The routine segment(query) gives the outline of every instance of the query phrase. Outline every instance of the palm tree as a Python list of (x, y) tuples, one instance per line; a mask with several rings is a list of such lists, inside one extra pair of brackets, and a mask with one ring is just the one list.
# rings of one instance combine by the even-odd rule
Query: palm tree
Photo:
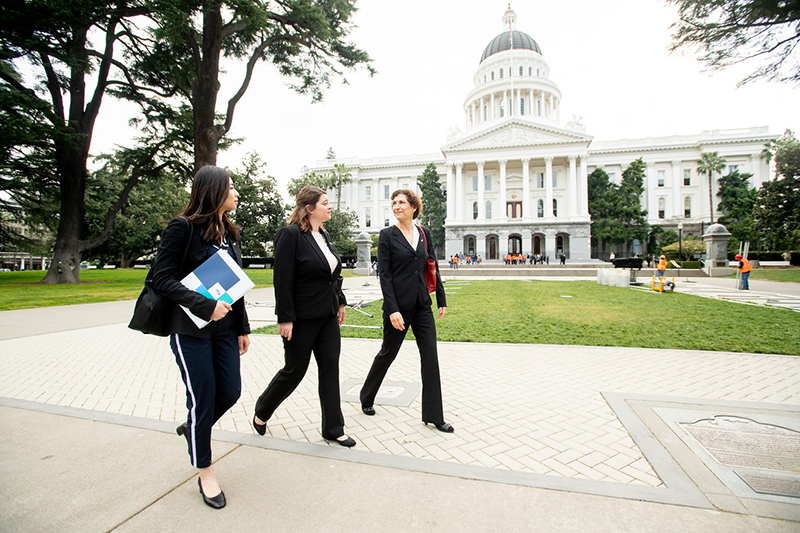
[(342, 184), (350, 183), (352, 174), (344, 164), (338, 163), (334, 165), (334, 169), (330, 176), (332, 184), (336, 186), (337, 192), (337, 202), (336, 211), (340, 210)]
[(708, 178), (710, 213), (710, 222), (714, 224), (714, 217), (713, 213), (714, 209), (713, 180), (713, 173), (720, 173), (725, 168), (726, 160), (716, 152), (705, 152), (701, 154), (701, 158), (698, 162), (697, 172), (707, 174)]

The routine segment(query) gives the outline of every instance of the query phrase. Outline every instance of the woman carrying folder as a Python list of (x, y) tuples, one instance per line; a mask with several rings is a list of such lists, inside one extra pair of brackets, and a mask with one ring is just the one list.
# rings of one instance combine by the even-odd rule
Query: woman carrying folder
[(318, 367), (319, 392), (322, 411), (322, 438), (350, 448), (357, 442), (344, 433), (344, 420), (340, 404), (339, 373), (339, 359), (341, 346), (340, 325), (344, 323), (346, 301), (341, 289), (341, 260), (322, 224), (331, 218), (331, 207), (324, 191), (317, 187), (305, 187), (298, 193), (295, 206), (288, 225), (280, 229), (275, 240), (274, 284), (279, 333), (283, 338), (285, 365), (274, 377), (256, 403), (253, 424), (259, 435), (266, 434), (267, 422), (277, 408), (296, 388), (304, 377), (313, 351)]
[[(219, 418), (236, 403), (241, 393), (240, 356), (248, 351), (250, 327), (242, 298), (232, 304), (210, 299), (184, 286), (180, 281), (220, 250), (225, 250), (241, 267), (241, 251), (237, 228), (226, 214), (237, 207), (238, 195), (227, 171), (219, 167), (205, 166), (194, 177), (189, 203), (180, 215), (169, 223), (161, 239), (153, 275), (154, 289), (174, 303), (170, 324), (170, 344), (186, 387), (188, 415), (186, 422), (177, 427), (177, 433), (186, 438), (191, 464), (199, 469), (198, 485), (205, 503), (214, 508), (224, 508), (226, 500), (213, 471), (211, 449), (211, 429)], [(195, 316), (212, 322), (200, 330), (180, 306), (187, 307)]]

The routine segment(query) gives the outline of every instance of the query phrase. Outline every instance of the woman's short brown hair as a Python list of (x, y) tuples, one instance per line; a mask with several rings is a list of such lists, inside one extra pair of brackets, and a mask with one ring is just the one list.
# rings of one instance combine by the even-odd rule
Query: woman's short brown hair
[(422, 203), (420, 198), (414, 191), (407, 189), (398, 189), (391, 194), (391, 200), (394, 200), (397, 195), (401, 194), (405, 195), (411, 207), (415, 209), (413, 219), (417, 219), (421, 215), (423, 208)]
[(289, 224), (297, 224), (303, 232), (311, 230), (311, 224), (308, 219), (310, 214), (306, 206), (311, 206), (313, 211), (320, 199), (322, 195), (327, 194), (324, 190), (318, 187), (312, 186), (306, 186), (297, 194), (296, 201), (296, 205), (290, 216)]

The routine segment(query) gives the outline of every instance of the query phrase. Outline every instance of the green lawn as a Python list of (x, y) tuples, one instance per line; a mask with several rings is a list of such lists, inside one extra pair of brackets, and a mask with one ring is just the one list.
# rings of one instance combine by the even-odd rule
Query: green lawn
[(800, 268), (796, 267), (784, 269), (757, 269), (752, 271), (749, 280), (757, 280), (761, 279), (765, 280), (787, 282), (793, 282), (800, 283)]
[[(133, 299), (137, 298), (142, 288), (147, 271), (136, 269), (116, 269), (112, 270), (86, 270), (81, 272), (81, 283), (76, 285), (42, 285), (38, 283), (46, 274), (40, 271), (12, 272), (0, 272), (0, 310), (7, 310), (101, 302)], [(272, 269), (246, 269), (247, 274), (254, 282), (258, 288), (272, 286)]]
[[(789, 354), (800, 355), (800, 313), (784, 309), (751, 306), (675, 293), (660, 293), (639, 289), (625, 289), (598, 285), (593, 281), (566, 282), (554, 281), (523, 282), (519, 281), (448, 281), (445, 285), (448, 296), (448, 309), (445, 318), (437, 321), (438, 339), (442, 341), (592, 345)], [(382, 326), (381, 302), (375, 302), (364, 309), (374, 315), (373, 320), (349, 309), (346, 324)], [(382, 330), (342, 327), (344, 337), (380, 338)], [(259, 329), (257, 333), (276, 333), (276, 326)]]

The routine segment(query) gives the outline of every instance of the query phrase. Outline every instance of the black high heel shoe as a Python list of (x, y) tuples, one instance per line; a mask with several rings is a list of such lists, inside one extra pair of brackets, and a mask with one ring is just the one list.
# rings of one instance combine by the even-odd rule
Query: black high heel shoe
[(184, 422), (184, 423), (180, 425), (176, 428), (176, 432), (179, 436), (183, 436), (187, 441), (187, 443), (189, 439), (188, 432), (188, 424)]
[(264, 436), (266, 432), (267, 423), (262, 424), (258, 424), (255, 420), (255, 416), (254, 415), (252, 423), (255, 430), (259, 435)]
[(206, 496), (203, 490), (201, 479), (198, 476), (198, 484), (200, 492), (203, 498), (204, 503), (210, 507), (216, 509), (220, 509), (226, 506), (226, 500), (224, 492), (220, 491), (218, 495), (211, 497)]
[[(442, 432), (449, 433), (453, 433), (454, 431), (454, 427), (450, 424), (446, 422), (444, 422), (440, 424), (434, 423), (432, 423), (436, 429)], [(424, 422), (426, 426), (430, 423), (428, 422)]]

